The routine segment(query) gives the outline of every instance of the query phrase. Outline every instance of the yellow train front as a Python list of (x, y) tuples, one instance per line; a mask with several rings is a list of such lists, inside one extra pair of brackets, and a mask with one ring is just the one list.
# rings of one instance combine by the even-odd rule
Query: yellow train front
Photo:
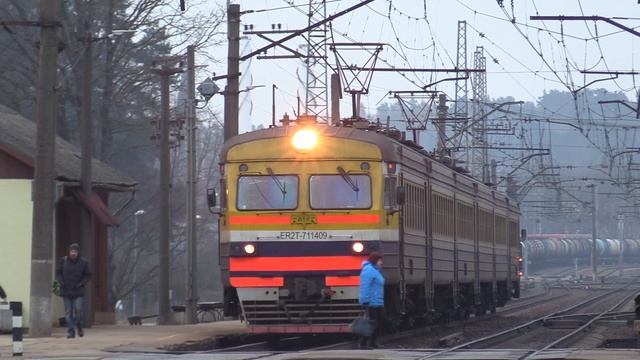
[(224, 202), (220, 225), (222, 273), (225, 284), (225, 300), (228, 314), (238, 305), (253, 332), (293, 332), (297, 333), (346, 332), (351, 321), (359, 315), (358, 297), (359, 273), (367, 254), (380, 247), (380, 241), (397, 242), (397, 230), (393, 232), (395, 216), (387, 217), (383, 202), (384, 167), (381, 151), (375, 144), (350, 139), (359, 130), (319, 126), (273, 128), (237, 136), (225, 145), (221, 157), (223, 164), (227, 198)]
[(409, 327), (457, 314), (482, 313), (504, 303), (518, 288), (518, 263), (519, 251), (517, 206), (495, 191), (435, 161), (423, 152), (375, 130), (319, 125), (310, 122), (305, 125), (277, 127), (239, 135), (226, 142), (221, 152), (222, 190), (220, 217), (220, 258), (224, 290), (225, 315), (241, 317), (254, 333), (329, 333), (350, 332), (349, 324), (362, 313), (359, 304), (359, 274), (362, 263), (373, 250), (384, 254), (385, 305), (389, 325)]

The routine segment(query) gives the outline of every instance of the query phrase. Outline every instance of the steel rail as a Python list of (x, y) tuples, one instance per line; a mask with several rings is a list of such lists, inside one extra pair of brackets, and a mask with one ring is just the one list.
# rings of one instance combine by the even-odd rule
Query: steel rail
[[(423, 334), (446, 327), (454, 327), (460, 325), (465, 325), (469, 324), (517, 311), (530, 306), (552, 300), (564, 295), (555, 296), (550, 298), (540, 298), (550, 294), (548, 287), (545, 292), (538, 294), (529, 296), (521, 299), (528, 302), (509, 307), (506, 307), (494, 314), (455, 321), (450, 322), (443, 324), (432, 325), (381, 336), (379, 338), (380, 343), (384, 344), (392, 341), (396, 341)], [(350, 340), (333, 344), (329, 344), (305, 350), (308, 351), (315, 351), (335, 349), (346, 347), (352, 347), (358, 342), (354, 340)], [(530, 299), (534, 299), (534, 301), (527, 301)]]
[(420, 360), (428, 359), (462, 349), (485, 346), (498, 342), (503, 339), (512, 337), (522, 332), (522, 330), (532, 327), (538, 327), (543, 326), (545, 321), (550, 318), (565, 314), (579, 308), (596, 302), (601, 299), (626, 289), (634, 280), (632, 280), (624, 286), (590, 298), (582, 302), (559, 311), (554, 312), (509, 329), (474, 340), (428, 355), (419, 359)]
[(575, 341), (575, 337), (583, 332), (593, 324), (608, 314), (613, 312), (620, 307), (630, 301), (630, 299), (636, 295), (636, 291), (630, 291), (630, 293), (618, 302), (608, 309), (600, 313), (584, 324), (576, 329), (549, 344), (541, 349), (535, 351), (522, 357), (521, 360), (530, 359), (543, 352), (550, 349), (569, 344)]

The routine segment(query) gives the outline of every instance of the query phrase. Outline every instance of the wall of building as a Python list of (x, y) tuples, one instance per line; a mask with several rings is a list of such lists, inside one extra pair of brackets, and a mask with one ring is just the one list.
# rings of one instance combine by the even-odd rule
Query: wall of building
[(31, 180), (21, 179), (0, 179), (0, 283), (7, 293), (10, 301), (22, 301), (25, 320), (28, 325), (30, 281), (31, 240), (32, 234), (32, 215), (33, 207), (31, 199)]

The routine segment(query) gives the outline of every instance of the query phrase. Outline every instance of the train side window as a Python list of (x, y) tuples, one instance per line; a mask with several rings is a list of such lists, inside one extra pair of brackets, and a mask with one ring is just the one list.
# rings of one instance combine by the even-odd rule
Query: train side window
[(397, 178), (394, 176), (388, 176), (390, 177), (385, 177), (384, 182), (384, 204), (385, 208), (391, 208), (397, 206), (396, 197)]

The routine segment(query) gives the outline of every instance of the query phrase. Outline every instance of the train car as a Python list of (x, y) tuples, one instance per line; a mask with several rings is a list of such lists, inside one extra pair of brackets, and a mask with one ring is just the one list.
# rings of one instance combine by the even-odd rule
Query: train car
[[(398, 328), (493, 311), (519, 292), (520, 240), (518, 203), (490, 187), (439, 162), (418, 147), (382, 133), (372, 126), (365, 129), (319, 125), (311, 118), (300, 118), (295, 126), (273, 127), (236, 136), (225, 143), (221, 152), (220, 243), (220, 260), (224, 286), (225, 315), (241, 317), (253, 333), (329, 333), (350, 332), (350, 323), (362, 313), (358, 302), (361, 264), (373, 250), (384, 255), (385, 299), (387, 325)], [(215, 202), (215, 195), (210, 193), (210, 206)]]
[[(573, 259), (577, 258), (582, 259), (587, 259), (591, 256), (592, 242), (589, 235), (581, 234), (534, 234), (524, 242), (524, 246), (527, 251), (529, 260), (539, 262), (553, 261)], [(624, 258), (637, 259), (640, 255), (640, 240), (628, 239), (622, 241), (615, 239), (596, 239), (596, 246), (598, 257), (604, 259), (618, 259), (622, 250)]]

